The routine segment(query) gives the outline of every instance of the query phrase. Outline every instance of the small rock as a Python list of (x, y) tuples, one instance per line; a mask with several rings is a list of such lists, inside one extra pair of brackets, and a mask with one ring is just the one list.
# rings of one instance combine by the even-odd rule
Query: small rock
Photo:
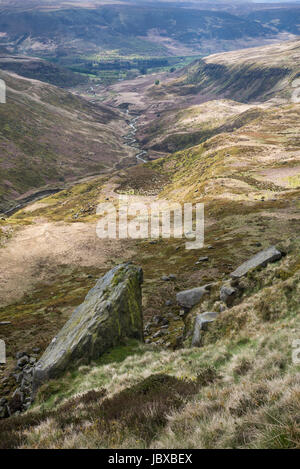
[(161, 277), (161, 280), (164, 281), (169, 281), (170, 280), (169, 277), (164, 275), (164, 276)]
[(167, 300), (165, 303), (165, 306), (171, 306), (172, 305), (172, 301), (171, 300)]
[(17, 362), (17, 366), (20, 368), (24, 367), (29, 361), (29, 357), (26, 355), (22, 356)]
[(224, 285), (221, 287), (220, 294), (220, 300), (224, 303), (229, 307), (231, 307), (232, 306), (237, 294), (237, 290), (229, 285)]
[(208, 261), (210, 259), (206, 256), (202, 257), (200, 257), (196, 263), (196, 265), (200, 264), (200, 263)]
[(189, 290), (182, 291), (177, 294), (176, 296), (178, 304), (188, 310), (200, 302), (205, 295), (209, 294), (210, 290), (210, 285), (204, 285), (206, 286), (199, 287)]
[(192, 342), (192, 346), (197, 347), (201, 346), (201, 332), (206, 329), (207, 324), (211, 323), (212, 322), (217, 318), (218, 314), (219, 313), (213, 312), (206, 312), (201, 314), (197, 314), (195, 319), (193, 335)]
[(153, 321), (155, 325), (156, 325), (160, 324), (163, 319), (163, 317), (159, 315), (157, 315), (153, 317)]

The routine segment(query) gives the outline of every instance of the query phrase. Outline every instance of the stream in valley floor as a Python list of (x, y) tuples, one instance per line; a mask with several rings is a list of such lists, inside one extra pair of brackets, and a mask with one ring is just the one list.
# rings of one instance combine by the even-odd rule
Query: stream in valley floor
[[(136, 138), (137, 128), (137, 123), (140, 117), (141, 116), (137, 116), (129, 120), (129, 126), (131, 130), (123, 137), (125, 144), (137, 150), (136, 158), (138, 163), (144, 163), (148, 162), (147, 155), (148, 152), (146, 150), (142, 150), (138, 141)], [(18, 211), (24, 208), (34, 202), (43, 199), (60, 191), (66, 187), (59, 187), (61, 188), (44, 189), (24, 198), (19, 201), (17, 205), (3, 212), (4, 217), (9, 217)], [(128, 109), (125, 113), (129, 114)]]
[[(147, 151), (146, 150), (142, 150), (138, 141), (136, 138), (137, 128), (137, 123), (140, 117), (141, 116), (138, 116), (133, 118), (129, 121), (129, 125), (131, 129), (130, 132), (123, 137), (126, 144), (126, 145), (130, 146), (135, 149), (139, 151), (138, 152), (136, 156), (137, 161), (140, 162), (144, 163), (148, 162), (148, 159), (146, 159), (147, 155)], [(127, 114), (128, 116), (129, 112), (127, 109)]]

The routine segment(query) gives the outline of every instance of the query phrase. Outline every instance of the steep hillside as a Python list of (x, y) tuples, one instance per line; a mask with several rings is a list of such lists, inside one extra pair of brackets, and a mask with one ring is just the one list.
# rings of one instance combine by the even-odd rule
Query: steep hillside
[(19, 197), (30, 191), (57, 184), (63, 187), (64, 182), (88, 175), (98, 173), (119, 163), (132, 155), (132, 150), (123, 144), (120, 134), (126, 133), (126, 126), (119, 113), (103, 106), (94, 105), (59, 88), (34, 80), (27, 79), (11, 74), (1, 72), (0, 77), (5, 80), (7, 87), (7, 104), (0, 104), (0, 120), (1, 124), (0, 139), (1, 156), (0, 189), (0, 210), (6, 210)]
[[(173, 80), (170, 73), (158, 86), (150, 83), (147, 87), (136, 81), (130, 86), (123, 85), (125, 98), (130, 102), (130, 109), (143, 105), (146, 111), (140, 122), (139, 137), (153, 156), (172, 152), (190, 147), (200, 143), (215, 135), (237, 129), (261, 115), (271, 106), (275, 104), (293, 103), (298, 98), (297, 89), (300, 71), (300, 41), (293, 41), (276, 45), (221, 54), (213, 55), (196, 62), (182, 71), (177, 72), (177, 78)], [(143, 90), (139, 104), (131, 90)], [(122, 85), (115, 85), (115, 89), (119, 88), (122, 91)]]
[(34, 57), (18, 56), (2, 55), (0, 58), (0, 70), (13, 72), (24, 77), (42, 81), (65, 88), (69, 88), (87, 82), (87, 78), (46, 61)]
[(208, 57), (191, 65), (187, 70), (185, 75), (174, 86), (179, 94), (195, 94), (203, 96), (228, 98), (243, 102), (267, 101), (273, 97), (286, 98), (291, 90), (291, 82), (299, 76), (300, 48), (300, 41), (294, 41), (266, 47), (256, 48), (214, 55)]

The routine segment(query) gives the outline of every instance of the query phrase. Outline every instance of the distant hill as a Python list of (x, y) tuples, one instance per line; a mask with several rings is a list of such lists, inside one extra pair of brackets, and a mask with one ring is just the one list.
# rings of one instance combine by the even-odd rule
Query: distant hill
[[(273, 26), (258, 21), (256, 16), (238, 16), (225, 11), (185, 8), (171, 4), (159, 3), (160, 4), (122, 5), (111, 5), (94, 8), (35, 8), (27, 10), (8, 8), (3, 10), (0, 19), (0, 47), (6, 47), (9, 52), (51, 57), (63, 61), (64, 56), (90, 56), (105, 52), (113, 52), (122, 55), (138, 54), (151, 56), (180, 55), (180, 47), (188, 48), (188, 53), (206, 51), (210, 43), (211, 52), (235, 48), (230, 42), (248, 38), (255, 40), (258, 46), (260, 38), (266, 38), (287, 30), (283, 27), (277, 28), (275, 22)], [(299, 33), (299, 23), (294, 11), (288, 10), (286, 23), (295, 35)]]

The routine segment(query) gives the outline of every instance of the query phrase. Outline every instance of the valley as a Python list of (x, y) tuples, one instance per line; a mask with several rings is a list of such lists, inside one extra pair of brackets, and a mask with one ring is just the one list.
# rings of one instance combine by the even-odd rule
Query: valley
[[(102, 275), (128, 261), (143, 269), (142, 301), (144, 342), (129, 338), (97, 358), (43, 384), (29, 410), (0, 420), (0, 447), (24, 448), (119, 448), (150, 449), (212, 448), (281, 449), (300, 448), (299, 414), (300, 400), (299, 364), (292, 362), (292, 344), (299, 339), (300, 229), (300, 108), (298, 92), (300, 84), (300, 37), (274, 44), (268, 33), (275, 28), (298, 34), (283, 11), (284, 27), (273, 21), (275, 13), (246, 5), (235, 7), (242, 15), (255, 18), (254, 25), (249, 22), (245, 49), (238, 22), (231, 31), (235, 38), (217, 37), (223, 45), (213, 47), (213, 54), (209, 56), (210, 40), (201, 49), (194, 46), (195, 33), (209, 38), (208, 23), (214, 27), (232, 19), (233, 6), (220, 8), (222, 14), (210, 11), (201, 31), (196, 33), (186, 11), (179, 22), (177, 8), (172, 14), (177, 26), (175, 37), (162, 11), (155, 10), (168, 35), (151, 31), (141, 39), (141, 47), (159, 47), (160, 57), (169, 57), (170, 49), (179, 42), (196, 56), (172, 71), (168, 67), (120, 80), (86, 82), (70, 68), (70, 86), (62, 89), (58, 83), (65, 80), (60, 68), (73, 55), (95, 53), (95, 26), (83, 32), (89, 35), (89, 49), (85, 49), (86, 38), (73, 42), (75, 10), (71, 16), (64, 44), (66, 55), (47, 68), (50, 41), (46, 44), (41, 26), (21, 41), (10, 28), (9, 54), (37, 54), (42, 73), (35, 80), (26, 61), (19, 70), (10, 62), (0, 74), (8, 86), (7, 104), (0, 108), (1, 133), (0, 192), (0, 338), (6, 338), (7, 366), (0, 366), (0, 397), (15, 403), (17, 353), (24, 353), (37, 361)], [(150, 207), (154, 202), (205, 204), (205, 237), (203, 249), (185, 250), (185, 239), (100, 239), (97, 235), (98, 205), (108, 203), (117, 209), (121, 195)], [(133, 18), (122, 14), (124, 6), (101, 6), (102, 39), (113, 45), (107, 24), (114, 19), (116, 42), (134, 26), (144, 29), (144, 8), (132, 5), (141, 23), (133, 24)], [(240, 278), (231, 277), (237, 267), (274, 245), (281, 253), (275, 262), (263, 264)], [(178, 292), (208, 286), (208, 293), (187, 312), (178, 301)], [(201, 332), (201, 344), (193, 344), (197, 316), (209, 313), (218, 317)], [(51, 20), (63, 23), (65, 7), (57, 10), (55, 1), (44, 10)], [(132, 39), (117, 53), (125, 59), (136, 50)], [(33, 8), (24, 18), (24, 30), (28, 31), (31, 15), (42, 15)], [(61, 49), (61, 37), (50, 38), (52, 50)], [(231, 40), (240, 41), (241, 49), (222, 52), (233, 47)], [(81, 20), (90, 21), (94, 3)], [(185, 31), (187, 21), (192, 29), (182, 37), (180, 27)], [(45, 71), (50, 79), (42, 81)]]

